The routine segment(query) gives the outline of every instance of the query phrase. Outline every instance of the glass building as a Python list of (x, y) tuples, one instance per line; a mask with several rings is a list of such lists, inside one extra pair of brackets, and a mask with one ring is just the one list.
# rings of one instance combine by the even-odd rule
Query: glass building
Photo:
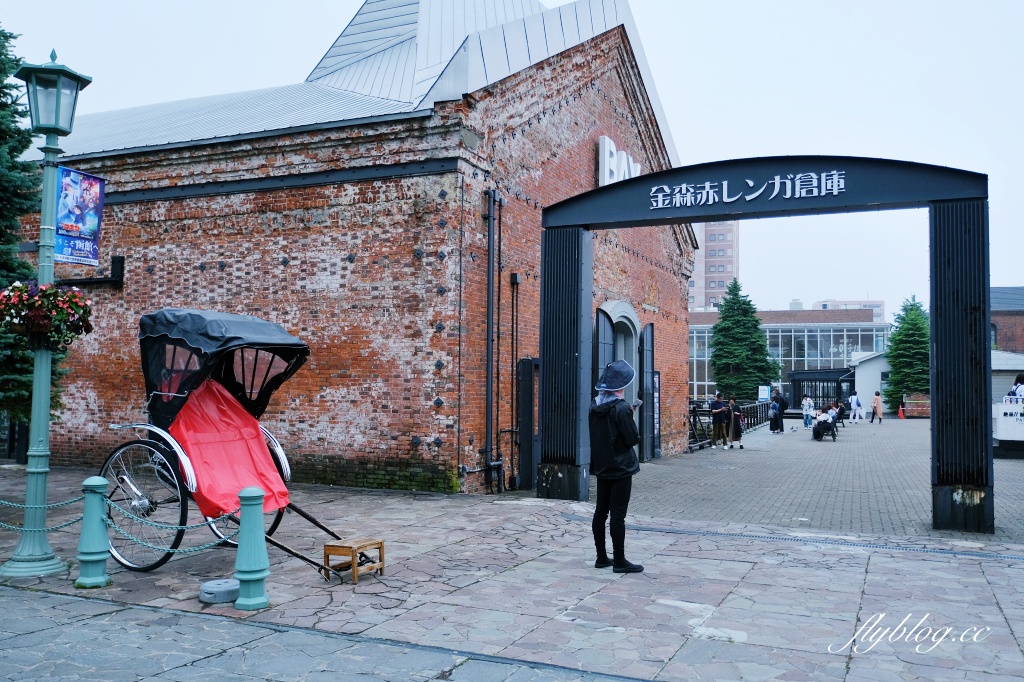
[[(852, 354), (880, 352), (885, 350), (890, 327), (888, 323), (872, 323), (870, 310), (843, 310), (817, 311), (762, 311), (758, 315), (762, 322), (761, 330), (766, 334), (769, 356), (781, 364), (781, 375), (775, 382), (788, 384), (789, 373), (796, 371), (841, 369), (847, 367)], [(690, 374), (689, 385), (691, 400), (702, 403), (714, 395), (716, 388), (710, 361), (712, 346), (712, 329), (718, 313), (692, 313), (689, 330)], [(834, 318), (863, 318), (859, 319), (838, 319)]]

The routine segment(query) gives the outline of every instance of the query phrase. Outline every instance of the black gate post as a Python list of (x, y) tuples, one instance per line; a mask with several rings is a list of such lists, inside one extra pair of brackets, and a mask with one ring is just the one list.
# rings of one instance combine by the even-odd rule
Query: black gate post
[(536, 373), (539, 368), (539, 360), (534, 358), (521, 358), (518, 363), (517, 369), (518, 375), (518, 432), (519, 458), (518, 468), (520, 479), (518, 488), (522, 490), (535, 488), (541, 448), (536, 429), (535, 417)]
[(540, 355), (540, 389), (541, 461), (538, 472), (537, 497), (583, 501), (589, 499), (589, 475), (590, 453), (588, 414), (592, 390), (593, 236), (582, 226), (543, 231), (541, 249)]
[(992, 424), (991, 419), (991, 353), (989, 339), (989, 252), (987, 199), (936, 201), (930, 204), (931, 276), (931, 360), (932, 366), (931, 399), (933, 528), (994, 533)]

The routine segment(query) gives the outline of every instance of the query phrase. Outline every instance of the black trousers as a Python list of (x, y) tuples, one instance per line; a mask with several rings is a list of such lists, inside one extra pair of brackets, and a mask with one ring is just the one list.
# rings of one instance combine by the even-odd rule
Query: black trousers
[(606, 557), (605, 523), (610, 513), (610, 532), (613, 548), (613, 560), (624, 561), (625, 520), (631, 495), (632, 475), (617, 479), (597, 479), (596, 505), (592, 523), (593, 536), (598, 557)]

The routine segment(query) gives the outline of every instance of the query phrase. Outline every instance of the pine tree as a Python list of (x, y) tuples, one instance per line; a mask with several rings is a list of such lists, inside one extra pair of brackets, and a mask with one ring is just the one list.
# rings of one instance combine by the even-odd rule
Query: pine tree
[(759, 385), (768, 385), (779, 376), (779, 364), (769, 359), (766, 336), (761, 330), (756, 308), (742, 290), (738, 280), (732, 279), (719, 306), (719, 318), (712, 330), (712, 349), (710, 362), (717, 389), (725, 396), (734, 396), (739, 400), (757, 400)]
[[(14, 282), (34, 278), (34, 268), (17, 256), (16, 250), (20, 235), (20, 216), (39, 211), (41, 175), (37, 164), (18, 160), (32, 145), (32, 133), (18, 124), (28, 114), (19, 100), (19, 83), (10, 78), (21, 64), (21, 60), (11, 53), (11, 43), (17, 36), (0, 28), (0, 290)], [(30, 413), (33, 366), (33, 355), (22, 337), (0, 331), (0, 411), (6, 411), (14, 421), (27, 421)]]
[(929, 319), (921, 303), (913, 296), (908, 300), (904, 300), (900, 313), (895, 316), (895, 330), (890, 334), (886, 356), (890, 368), (889, 381), (883, 397), (889, 411), (897, 411), (903, 400), (903, 395), (913, 393), (930, 394), (930, 334)]

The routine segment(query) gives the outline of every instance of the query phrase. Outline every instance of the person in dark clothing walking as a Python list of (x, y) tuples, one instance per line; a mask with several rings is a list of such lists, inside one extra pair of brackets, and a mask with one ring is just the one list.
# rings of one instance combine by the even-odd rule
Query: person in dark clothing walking
[(712, 434), (711, 447), (713, 450), (720, 439), (724, 449), (728, 444), (729, 406), (722, 399), (722, 392), (717, 392), (715, 401), (711, 402), (710, 409), (712, 416)]
[(775, 434), (782, 433), (783, 426), (779, 401), (779, 396), (775, 395), (771, 399), (768, 412), (770, 430), (771, 434)]
[(740, 449), (744, 449), (742, 442), (742, 435), (745, 423), (745, 416), (736, 405), (734, 396), (730, 396), (728, 400), (728, 422), (729, 432), (728, 436), (730, 442), (728, 447), (733, 450), (734, 444), (738, 443)]
[[(598, 393), (589, 410), (589, 427), (591, 446), (591, 473), (597, 478), (597, 493), (592, 528), (597, 556), (595, 568), (613, 567), (615, 573), (643, 572), (643, 566), (627, 561), (624, 554), (625, 521), (631, 494), (632, 478), (639, 470), (639, 459), (633, 447), (639, 442), (639, 434), (633, 416), (639, 400), (630, 407), (622, 397), (623, 391), (633, 380), (635, 372), (626, 361), (618, 360), (607, 365), (596, 386)], [(605, 523), (609, 516), (614, 558), (609, 559), (606, 551)]]

